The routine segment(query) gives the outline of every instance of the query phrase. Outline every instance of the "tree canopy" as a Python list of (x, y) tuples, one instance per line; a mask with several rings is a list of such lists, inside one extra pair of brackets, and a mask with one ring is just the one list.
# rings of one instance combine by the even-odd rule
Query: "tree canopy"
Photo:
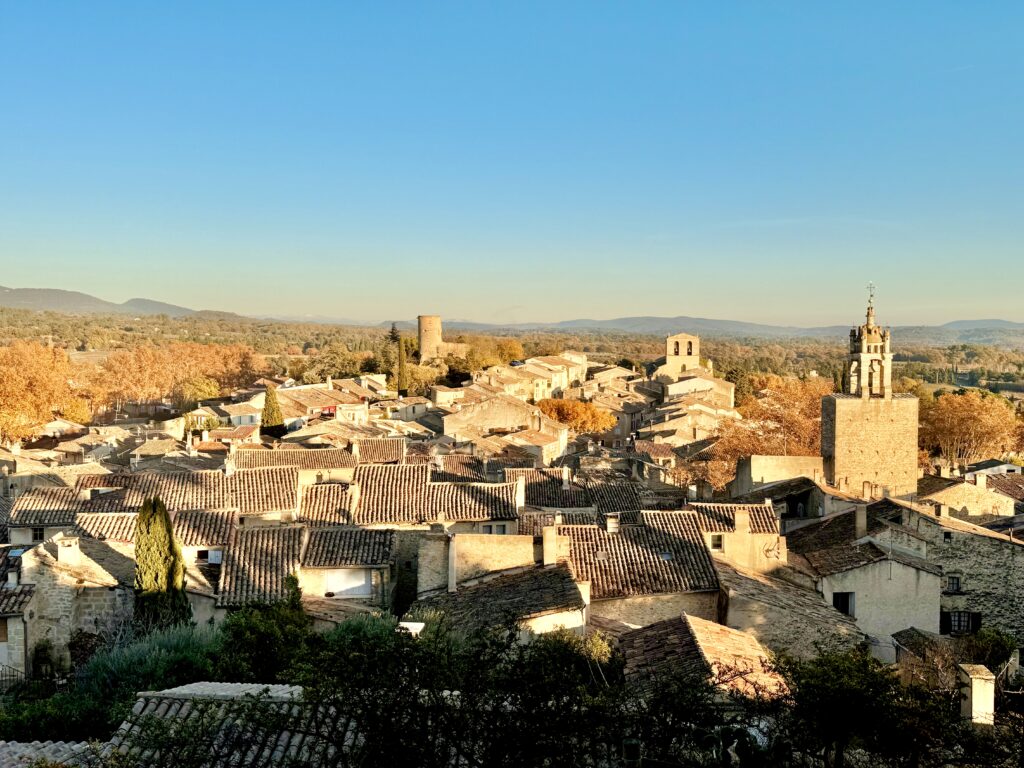
[(148, 629), (166, 627), (188, 622), (191, 617), (190, 605), (185, 591), (185, 570), (181, 547), (175, 537), (170, 516), (163, 502), (158, 497), (145, 500), (139, 512), (136, 526), (135, 547), (136, 566), (135, 577), (135, 616), (137, 624)]
[(577, 433), (586, 434), (603, 433), (615, 427), (617, 418), (609, 411), (598, 407), (592, 403), (577, 400), (555, 399), (546, 399), (538, 402), (538, 406), (546, 416), (567, 425), (571, 429)]

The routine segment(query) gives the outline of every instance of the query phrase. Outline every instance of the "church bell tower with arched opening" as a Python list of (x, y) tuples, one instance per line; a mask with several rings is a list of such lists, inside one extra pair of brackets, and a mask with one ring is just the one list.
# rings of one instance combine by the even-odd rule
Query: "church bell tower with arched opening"
[(850, 331), (850, 346), (846, 364), (845, 390), (822, 398), (821, 447), (826, 480), (830, 485), (865, 499), (885, 497), (911, 498), (917, 490), (918, 426), (918, 399), (911, 394), (894, 394), (892, 387), (893, 355), (891, 348), (891, 332), (875, 323), (874, 286), (869, 286), (870, 293), (865, 323)]
[(870, 290), (865, 324), (850, 330), (850, 348), (847, 365), (848, 394), (856, 395), (862, 398), (879, 397), (886, 399), (892, 399), (892, 378), (893, 356), (891, 349), (891, 331), (875, 324), (874, 285)]

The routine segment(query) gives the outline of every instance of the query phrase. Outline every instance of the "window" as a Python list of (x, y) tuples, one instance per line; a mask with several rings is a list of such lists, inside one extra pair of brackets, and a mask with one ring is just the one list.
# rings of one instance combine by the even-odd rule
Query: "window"
[(209, 550), (208, 560), (210, 564), (221, 564), (223, 552), (219, 548), (214, 550)]
[(961, 577), (958, 575), (949, 575), (947, 578), (947, 584), (946, 588), (948, 592), (961, 592)]
[(711, 534), (711, 549), (714, 551), (724, 551), (724, 534)]
[(954, 611), (950, 613), (950, 631), (953, 633), (966, 633), (970, 631), (970, 613), (966, 611)]
[(855, 616), (855, 592), (835, 592), (833, 595), (833, 606), (842, 613), (852, 617)]
[(196, 558), (197, 562), (204, 563), (208, 562), (209, 558), (209, 550), (198, 550)]
[(32, 542), (39, 542), (43, 541), (45, 537), (45, 533), (44, 528), (40, 527), (32, 527)]
[(489, 534), (504, 535), (506, 532), (506, 524), (484, 524), (481, 529), (483, 534)]
[(943, 539), (945, 543), (949, 543), (952, 542), (952, 532), (947, 531), (943, 533)]
[(8, 641), (8, 618), (0, 618), (0, 642), (5, 643)]

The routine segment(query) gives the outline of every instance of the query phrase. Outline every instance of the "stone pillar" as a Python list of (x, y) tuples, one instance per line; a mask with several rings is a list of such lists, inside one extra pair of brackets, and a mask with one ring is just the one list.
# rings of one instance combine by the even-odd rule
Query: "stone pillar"
[(976, 664), (960, 664), (958, 668), (960, 684), (963, 694), (961, 702), (961, 717), (977, 725), (986, 725), (990, 726), (994, 724), (995, 675), (984, 665)]

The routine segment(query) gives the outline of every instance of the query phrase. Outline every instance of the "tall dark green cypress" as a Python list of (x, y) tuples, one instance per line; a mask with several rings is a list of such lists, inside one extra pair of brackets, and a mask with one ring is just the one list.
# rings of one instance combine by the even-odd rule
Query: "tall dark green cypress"
[(175, 538), (170, 516), (163, 502), (158, 497), (145, 500), (138, 514), (135, 542), (136, 567), (135, 576), (135, 620), (143, 629), (148, 630), (186, 623), (191, 619), (191, 610), (185, 590), (185, 566), (180, 546)]
[(406, 346), (404, 339), (400, 338), (398, 344), (398, 354), (396, 384), (396, 388), (401, 395), (407, 394), (409, 386), (408, 376)]

